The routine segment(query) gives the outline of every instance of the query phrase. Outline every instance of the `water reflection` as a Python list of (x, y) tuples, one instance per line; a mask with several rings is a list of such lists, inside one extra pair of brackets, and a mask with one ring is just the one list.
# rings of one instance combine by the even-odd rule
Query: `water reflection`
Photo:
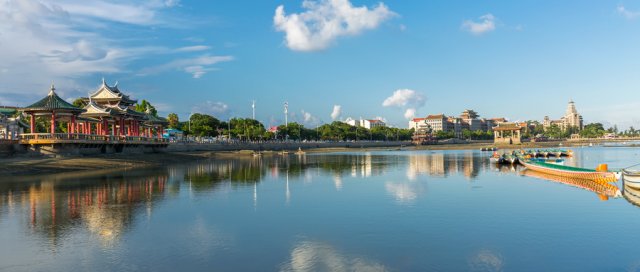
[(568, 185), (589, 191), (594, 192), (599, 196), (601, 200), (608, 200), (609, 197), (617, 197), (621, 196), (621, 193), (617, 186), (613, 184), (605, 182), (600, 182), (596, 181), (577, 178), (565, 177), (543, 173), (535, 171), (528, 170), (524, 170), (520, 173), (525, 176), (532, 177), (539, 179), (551, 181), (560, 183)]
[(623, 185), (623, 195), (626, 200), (630, 203), (636, 206), (640, 207), (640, 189), (637, 189), (627, 185)]
[(5, 182), (0, 183), (0, 215), (9, 212), (26, 211), (28, 216), (23, 217), (23, 223), (36, 234), (46, 238), (51, 245), (58, 246), (60, 238), (75, 230), (80, 226), (84, 227), (105, 246), (111, 245), (115, 241), (130, 227), (136, 214), (145, 214), (149, 217), (153, 210), (153, 204), (163, 198), (167, 189), (167, 174), (160, 172), (152, 176), (140, 176), (135, 172), (119, 172), (106, 174), (98, 177), (77, 180), (75, 175), (55, 175), (41, 178), (38, 182), (31, 181)]
[[(84, 229), (104, 246), (112, 246), (131, 228), (137, 218), (151, 217), (155, 206), (166, 199), (178, 196), (182, 190), (191, 195), (219, 193), (232, 190), (245, 189), (252, 193), (253, 206), (257, 208), (261, 188), (259, 183), (266, 179), (277, 180), (286, 203), (290, 205), (296, 182), (313, 183), (314, 179), (321, 178), (330, 182), (335, 191), (341, 192), (349, 180), (385, 176), (382, 185), (388, 197), (400, 204), (414, 204), (427, 193), (430, 179), (441, 181), (446, 177), (457, 175), (471, 181), (479, 179), (483, 175), (523, 175), (528, 177), (566, 184), (596, 193), (603, 199), (621, 194), (615, 184), (606, 184), (560, 177), (529, 171), (524, 171), (516, 166), (497, 166), (490, 163), (485, 153), (475, 151), (410, 152), (325, 154), (300, 156), (221, 157), (183, 165), (173, 165), (157, 169), (102, 173), (91, 175), (76, 173), (0, 181), (0, 219), (17, 213), (21, 224), (46, 240), (55, 247), (61, 243), (61, 237)], [(625, 187), (625, 199), (636, 205), (640, 204), (640, 190)], [(298, 252), (321, 250), (323, 256), (330, 256), (325, 245), (305, 244)], [(204, 235), (204, 227), (193, 232)], [(296, 265), (292, 260), (291, 269)], [(391, 175), (394, 170), (399, 175)]]
[(385, 266), (375, 261), (360, 257), (350, 256), (325, 243), (310, 241), (304, 241), (299, 243), (292, 249), (290, 259), (281, 269), (281, 271), (344, 271), (386, 271)]
[(409, 160), (407, 172), (407, 179), (414, 180), (421, 175), (425, 175), (439, 177), (445, 177), (459, 173), (469, 179), (473, 179), (477, 178), (480, 172), (489, 168), (490, 164), (487, 158), (484, 157), (482, 153), (471, 151), (464, 151), (460, 152), (432, 152), (429, 154), (413, 154), (409, 155)]

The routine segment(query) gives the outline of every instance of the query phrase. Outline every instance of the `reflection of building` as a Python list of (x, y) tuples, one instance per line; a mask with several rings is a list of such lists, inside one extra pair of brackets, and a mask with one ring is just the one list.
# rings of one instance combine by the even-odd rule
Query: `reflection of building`
[(543, 123), (543, 127), (546, 129), (554, 125), (558, 126), (561, 130), (566, 130), (570, 128), (576, 128), (581, 131), (583, 127), (583, 121), (582, 116), (578, 113), (576, 109), (575, 104), (572, 100), (570, 100), (567, 107), (565, 114), (561, 119), (557, 120), (552, 120), (547, 116), (544, 117)]
[(459, 173), (471, 179), (476, 178), (482, 168), (488, 167), (488, 165), (483, 165), (481, 159), (475, 156), (473, 152), (455, 153), (446, 153), (418, 154), (410, 155), (407, 170), (407, 178), (414, 181), (418, 176), (423, 175), (442, 177), (450, 175), (454, 175)]

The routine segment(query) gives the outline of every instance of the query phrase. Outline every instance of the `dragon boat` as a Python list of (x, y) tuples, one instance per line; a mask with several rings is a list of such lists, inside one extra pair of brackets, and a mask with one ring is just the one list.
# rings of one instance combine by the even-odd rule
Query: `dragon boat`
[(606, 164), (599, 165), (598, 169), (590, 169), (568, 166), (532, 160), (521, 160), (520, 163), (524, 165), (526, 168), (531, 170), (558, 176), (576, 178), (598, 181), (614, 182), (618, 180), (618, 175), (614, 172), (608, 171)]

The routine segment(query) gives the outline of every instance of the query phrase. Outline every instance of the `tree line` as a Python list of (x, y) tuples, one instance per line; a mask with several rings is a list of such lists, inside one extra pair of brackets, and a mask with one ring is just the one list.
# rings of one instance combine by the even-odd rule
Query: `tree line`
[(318, 126), (314, 128), (309, 128), (296, 122), (291, 122), (286, 125), (279, 125), (275, 131), (271, 131), (264, 126), (260, 121), (249, 118), (233, 118), (228, 121), (222, 121), (213, 116), (199, 113), (192, 114), (188, 121), (180, 121), (177, 114), (172, 113), (167, 116), (169, 123), (168, 127), (181, 130), (187, 135), (202, 137), (208, 137), (225, 136), (234, 139), (253, 141), (262, 140), (317, 140), (340, 141), (369, 140), (375, 141), (390, 140), (396, 140), (405, 141), (410, 140), (413, 133), (413, 129), (405, 129), (386, 127), (375, 127), (371, 129), (367, 129), (363, 127), (357, 127), (338, 121)]

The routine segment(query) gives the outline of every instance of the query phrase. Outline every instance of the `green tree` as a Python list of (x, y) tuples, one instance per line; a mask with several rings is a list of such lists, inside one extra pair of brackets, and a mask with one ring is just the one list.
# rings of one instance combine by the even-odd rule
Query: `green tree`
[(76, 98), (73, 102), (72, 104), (77, 107), (82, 108), (84, 108), (87, 104), (83, 98)]
[[(265, 135), (266, 130), (263, 124), (256, 120), (248, 118), (232, 118), (227, 126), (231, 126), (231, 133), (232, 137), (236, 137), (245, 140), (261, 140)], [(224, 129), (228, 129), (223, 126), (222, 127)]]
[(177, 129), (179, 125), (179, 118), (177, 114), (175, 113), (170, 113), (167, 117), (169, 123), (167, 127)]
[(580, 131), (580, 136), (584, 138), (595, 138), (602, 137), (606, 132), (602, 124), (600, 123), (593, 123), (585, 125), (582, 131)]
[(135, 106), (135, 110), (139, 112), (146, 112), (148, 108), (149, 110), (152, 115), (157, 117), (157, 111), (155, 107), (152, 104), (147, 101), (143, 99), (141, 102), (136, 104)]
[(214, 117), (209, 115), (196, 113), (190, 116), (190, 127), (189, 134), (197, 136), (218, 136), (218, 129), (220, 126), (220, 121)]

